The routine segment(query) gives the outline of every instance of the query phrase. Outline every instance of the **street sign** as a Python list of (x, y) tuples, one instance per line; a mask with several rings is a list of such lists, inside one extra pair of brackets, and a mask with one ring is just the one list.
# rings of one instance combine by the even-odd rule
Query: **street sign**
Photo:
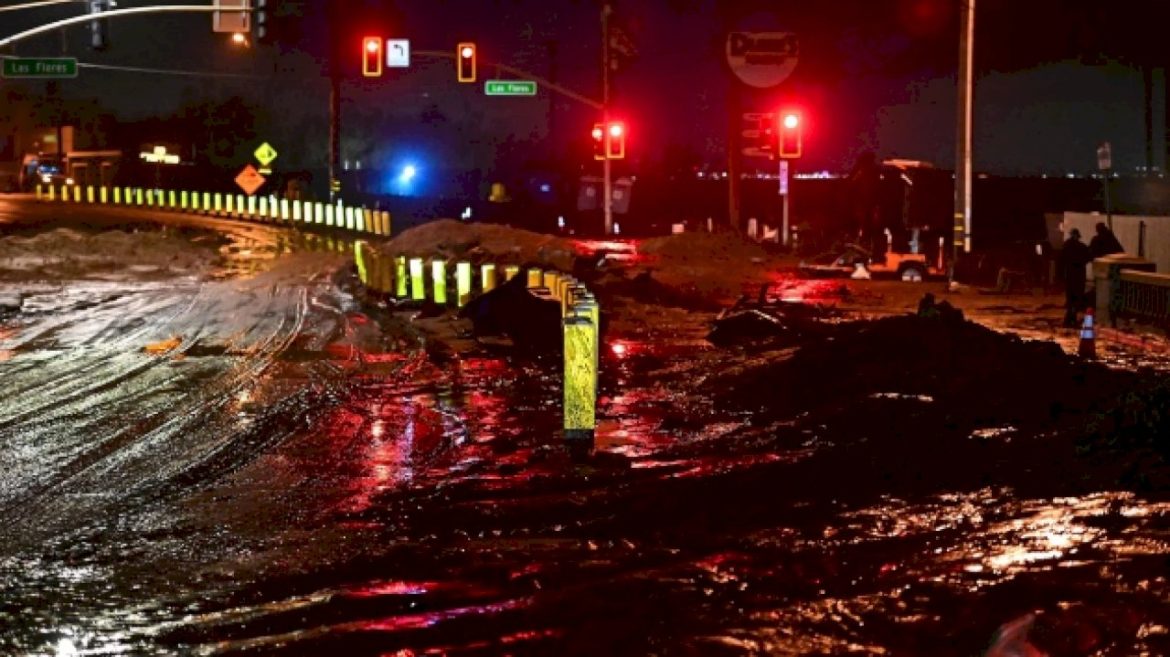
[(1099, 170), (1103, 171), (1107, 171), (1112, 168), (1111, 161), (1111, 146), (1110, 142), (1104, 142), (1097, 148), (1097, 161)]
[(778, 194), (786, 196), (789, 192), (789, 161), (786, 159), (781, 159), (779, 165), (779, 187)]
[(485, 83), (485, 95), (494, 96), (532, 96), (536, 95), (537, 89), (537, 83), (534, 81), (512, 80), (487, 80)]
[(775, 153), (770, 150), (766, 150), (753, 147), (742, 148), (742, 155), (749, 157), (755, 157), (771, 159)]
[(77, 78), (77, 58), (20, 58), (8, 57), (3, 59), (2, 77), (7, 78)]
[(410, 43), (408, 39), (387, 39), (386, 46), (387, 66), (397, 68), (405, 68), (410, 66)]
[(221, 33), (247, 33), (251, 30), (250, 19), (250, 14), (248, 10), (248, 0), (215, 0), (214, 5), (217, 10), (222, 9), (213, 13), (213, 31)]
[(271, 162), (275, 160), (278, 154), (276, 150), (269, 144), (265, 142), (258, 147), (254, 152), (254, 155), (259, 163), (266, 168)]
[(737, 77), (746, 84), (758, 88), (767, 88), (776, 86), (789, 77), (797, 65), (799, 54), (799, 43), (795, 34), (788, 32), (768, 32), (764, 33), (732, 32), (727, 35), (726, 56), (728, 64)]
[(249, 164), (239, 173), (235, 179), (236, 184), (248, 195), (252, 196), (259, 188), (265, 184), (266, 180), (253, 166)]
[(151, 152), (140, 152), (140, 158), (148, 163), (163, 164), (167, 164), (171, 165), (180, 163), (180, 155), (168, 153), (165, 146), (155, 146)]

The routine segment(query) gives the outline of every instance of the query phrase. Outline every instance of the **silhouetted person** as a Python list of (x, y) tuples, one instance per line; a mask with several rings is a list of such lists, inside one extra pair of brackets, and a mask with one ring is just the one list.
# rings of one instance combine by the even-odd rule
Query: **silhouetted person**
[(1093, 259), (1089, 249), (1081, 240), (1079, 229), (1074, 228), (1070, 231), (1068, 239), (1064, 243), (1059, 258), (1061, 269), (1065, 279), (1066, 301), (1066, 312), (1064, 320), (1064, 327), (1077, 327), (1078, 314), (1084, 302), (1086, 277), (1085, 267)]
[(1114, 234), (1105, 224), (1100, 222), (1096, 224), (1096, 234), (1090, 242), (1089, 247), (1090, 252), (1093, 259), (1112, 254), (1124, 252), (1124, 248)]

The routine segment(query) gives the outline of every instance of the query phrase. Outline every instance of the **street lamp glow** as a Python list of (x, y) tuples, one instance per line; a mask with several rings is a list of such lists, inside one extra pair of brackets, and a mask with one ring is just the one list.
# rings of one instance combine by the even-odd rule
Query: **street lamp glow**
[(795, 114), (787, 114), (783, 120), (783, 124), (785, 128), (790, 129), (795, 129), (799, 124), (799, 116)]
[(243, 33), (237, 32), (231, 36), (232, 42), (238, 45), (242, 45), (246, 44), (246, 37)]

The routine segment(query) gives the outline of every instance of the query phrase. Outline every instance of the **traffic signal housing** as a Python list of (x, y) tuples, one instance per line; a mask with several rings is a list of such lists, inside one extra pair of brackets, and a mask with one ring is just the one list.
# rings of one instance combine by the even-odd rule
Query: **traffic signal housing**
[(108, 46), (107, 20), (98, 18), (102, 12), (108, 11), (111, 7), (111, 0), (89, 0), (89, 13), (96, 18), (90, 22), (91, 44), (92, 49), (100, 51), (105, 50)]
[(786, 159), (796, 159), (802, 156), (802, 137), (803, 119), (800, 113), (795, 111), (786, 111), (780, 113), (778, 141), (778, 157)]
[(368, 36), (363, 38), (362, 43), (362, 72), (364, 77), (380, 77), (383, 73), (384, 52), (383, 49), (383, 39), (379, 37)]
[(476, 64), (476, 44), (469, 42), (463, 42), (458, 44), (456, 49), (457, 71), (457, 81), (463, 83), (474, 83), (477, 77)]
[(610, 121), (606, 132), (606, 155), (608, 159), (625, 159), (625, 150), (626, 128), (623, 122), (617, 121)]
[(252, 25), (255, 39), (257, 43), (267, 43), (271, 40), (272, 36), (270, 20), (270, 11), (275, 0), (253, 0), (253, 8)]
[(593, 128), (591, 134), (591, 139), (593, 147), (594, 160), (603, 160), (607, 159), (607, 145), (605, 126), (601, 123), (596, 123)]

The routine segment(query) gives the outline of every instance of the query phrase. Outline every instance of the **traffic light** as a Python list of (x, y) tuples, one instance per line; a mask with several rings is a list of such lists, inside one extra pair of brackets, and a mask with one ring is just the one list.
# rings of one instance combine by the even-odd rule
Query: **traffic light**
[[(95, 50), (105, 50), (108, 46), (108, 36), (106, 20), (96, 19), (90, 22), (91, 42), (91, 47)], [(95, 17), (111, 8), (111, 0), (89, 0), (89, 13)]]
[(383, 72), (383, 39), (379, 37), (368, 36), (362, 39), (362, 72), (364, 77), (380, 77)]
[(256, 43), (267, 43), (271, 38), (270, 11), (273, 0), (253, 0), (253, 13), (252, 22)]
[(476, 81), (476, 44), (469, 42), (458, 43), (456, 51), (457, 67), (457, 78), (460, 83), (472, 83)]
[(616, 121), (612, 121), (608, 124), (606, 139), (606, 156), (610, 159), (624, 159), (625, 155), (625, 149), (626, 129), (623, 122)]
[(607, 159), (607, 153), (604, 124), (598, 123), (594, 125), (591, 134), (593, 149), (594, 160), (603, 160)]
[(786, 159), (793, 159), (800, 158), (802, 154), (802, 118), (799, 112), (789, 111), (781, 113), (779, 129), (778, 152), (779, 157)]

